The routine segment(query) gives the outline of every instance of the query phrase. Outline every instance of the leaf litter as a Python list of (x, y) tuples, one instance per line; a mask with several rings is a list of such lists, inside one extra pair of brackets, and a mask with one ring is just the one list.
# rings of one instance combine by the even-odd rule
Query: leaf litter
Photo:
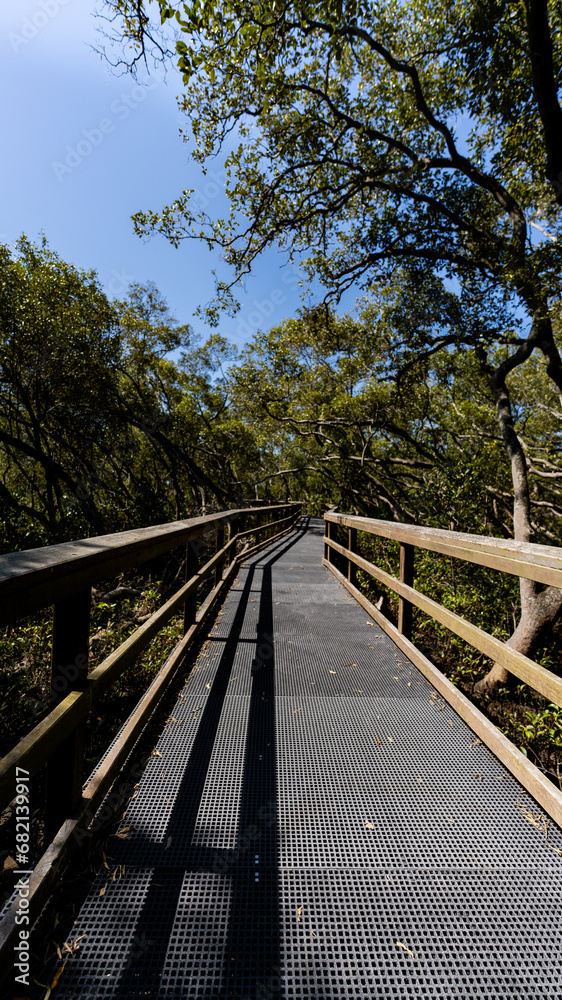
[(548, 836), (548, 830), (551, 824), (551, 821), (546, 819), (546, 817), (539, 813), (534, 813), (530, 810), (526, 808), (524, 804), (517, 801), (516, 805), (523, 817), (532, 825), (541, 832), (545, 832), (545, 841)]
[(399, 941), (396, 941), (396, 946), (397, 946), (401, 948), (405, 951), (413, 958), (417, 958), (417, 953), (416, 953), (409, 948), (403, 943)]

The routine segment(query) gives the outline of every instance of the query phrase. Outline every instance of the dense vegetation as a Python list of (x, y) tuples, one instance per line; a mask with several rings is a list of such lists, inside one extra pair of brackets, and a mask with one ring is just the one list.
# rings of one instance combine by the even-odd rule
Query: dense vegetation
[[(235, 308), (233, 289), (265, 248), (276, 246), (301, 263), (304, 273), (325, 286), (325, 303), (337, 303), (346, 289), (404, 284), (416, 292), (400, 330), (399, 346), (409, 370), (436, 352), (474, 354), (496, 405), (501, 436), (511, 464), (514, 537), (523, 542), (534, 537), (525, 451), (514, 425), (510, 376), (538, 354), (553, 392), (562, 392), (562, 361), (555, 329), (561, 296), (562, 114), (562, 22), (557, 0), (453, 0), (372, 3), (367, 0), (228, 0), (219, 7), (211, 0), (183, 3), (106, 0), (130, 70), (149, 54), (164, 61), (171, 55), (151, 26), (151, 10), (176, 28), (175, 52), (185, 88), (179, 102), (188, 122), (184, 134), (198, 162), (224, 155), (231, 216), (216, 220), (196, 211), (187, 190), (161, 211), (145, 210), (134, 216), (138, 233), (162, 232), (174, 245), (194, 236), (222, 249), (233, 279), (218, 281), (216, 302), (206, 313), (216, 323), (220, 306)], [(556, 621), (562, 606), (562, 592), (521, 581), (521, 618), (508, 643), (522, 653), (530, 653), (542, 631)], [(452, 321), (439, 303), (442, 289), (455, 290), (460, 313)], [(498, 665), (481, 684), (490, 687), (508, 678)], [(543, 480), (559, 475), (549, 464), (538, 468)], [(429, 304), (430, 321), (417, 307), (416, 297)]]
[[(36, 248), (23, 237), (15, 251), (3, 248), (1, 391), (4, 405), (0, 426), (2, 541), (4, 552), (181, 517), (254, 500), (304, 499), (308, 513), (321, 514), (328, 505), (370, 515), (506, 537), (514, 536), (511, 464), (498, 424), (487, 371), (500, 363), (510, 348), (501, 344), (483, 360), (480, 349), (443, 349), (416, 358), (404, 334), (409, 328), (433, 330), (445, 342), (483, 318), (476, 303), (462, 302), (437, 279), (423, 296), (405, 273), (370, 289), (351, 317), (318, 307), (257, 335), (239, 356), (216, 332), (202, 345), (189, 327), (175, 322), (155, 287), (132, 286), (126, 301), (108, 302), (93, 273), (80, 273), (44, 245)], [(539, 359), (533, 357), (509, 379), (514, 424), (527, 464), (534, 538), (547, 543), (560, 543), (560, 401)], [(517, 582), (429, 555), (417, 557), (416, 586), (505, 640), (512, 634), (521, 613)], [(46, 648), (50, 625), (47, 615), (6, 632), (2, 644), (5, 689), (3, 742), (5, 749), (44, 712), (47, 695)], [(495, 716), (554, 773), (562, 744), (559, 714), (521, 687), (510, 690), (511, 709), (493, 702)], [(93, 662), (157, 604), (169, 587), (141, 577), (118, 581), (141, 590), (135, 601), (108, 602), (97, 592), (93, 608)], [(483, 660), (437, 626), (417, 616), (417, 638), (455, 679), (469, 692), (486, 668)], [(544, 664), (558, 671), (558, 627), (538, 635), (534, 651)], [(363, 537), (364, 552), (396, 571), (395, 553)], [(541, 720), (540, 740), (529, 719)], [(387, 610), (395, 614), (392, 597), (386, 594)]]
[[(217, 283), (217, 298), (205, 315), (216, 331), (205, 341), (173, 318), (155, 286), (132, 285), (125, 300), (109, 302), (94, 273), (79, 271), (44, 244), (36, 247), (23, 236), (14, 249), (0, 246), (0, 545), (6, 551), (184, 517), (250, 501), (303, 499), (308, 513), (321, 514), (327, 505), (379, 517), (557, 545), (562, 541), (561, 392), (562, 280), (562, 20), (556, 0), (413, 0), (375, 4), (358, 0), (233, 0), (170, 4), (164, 0), (106, 0), (105, 6), (132, 72), (139, 60), (175, 58), (149, 19), (153, 8), (180, 33), (175, 52), (185, 87), (180, 99), (195, 160), (224, 155), (232, 214), (221, 221), (197, 215), (188, 191), (160, 211), (144, 210), (134, 217), (139, 234), (160, 232), (175, 245), (191, 237), (221, 248), (232, 275)], [(418, 558), (415, 585), (559, 673), (561, 591), (498, 577), (428, 555)], [(486, 698), (489, 713), (548, 770), (559, 771), (562, 745), (561, 712), (509, 681), (506, 674), (418, 615), (416, 637), (459, 685)], [(324, 294), (317, 306), (257, 334), (239, 356), (220, 333), (221, 309), (236, 310), (235, 288), (262, 250), (280, 248)], [(46, 620), (38, 619), (4, 638), (8, 683), (30, 705), (44, 693)], [(94, 621), (118, 636), (163, 593), (145, 580), (128, 580), (148, 592), (133, 607), (109, 614), (99, 593)], [(393, 548), (363, 538), (364, 550), (396, 571)], [(339, 310), (341, 295), (353, 286), (361, 296), (349, 316)], [(392, 598), (375, 590), (374, 594), (393, 613)]]

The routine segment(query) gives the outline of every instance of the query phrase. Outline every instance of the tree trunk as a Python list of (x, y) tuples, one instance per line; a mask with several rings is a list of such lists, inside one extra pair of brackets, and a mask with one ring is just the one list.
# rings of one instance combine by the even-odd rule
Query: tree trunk
[[(514, 495), (513, 519), (515, 541), (531, 541), (530, 501), (526, 460), (523, 448), (514, 427), (510, 398), (505, 382), (508, 373), (525, 359), (532, 352), (533, 346), (530, 351), (520, 349), (510, 358), (501, 364), (491, 375), (491, 387), (498, 412), (499, 423), (503, 441), (510, 460)], [(554, 623), (562, 607), (562, 590), (550, 586), (544, 589), (534, 581), (520, 578), (521, 617), (515, 631), (507, 641), (508, 646), (525, 655), (532, 655), (546, 626)], [(491, 694), (499, 684), (507, 684), (510, 676), (507, 669), (495, 662), (491, 669), (473, 688), (477, 695)], [(535, 345), (537, 329), (534, 323), (528, 344)]]

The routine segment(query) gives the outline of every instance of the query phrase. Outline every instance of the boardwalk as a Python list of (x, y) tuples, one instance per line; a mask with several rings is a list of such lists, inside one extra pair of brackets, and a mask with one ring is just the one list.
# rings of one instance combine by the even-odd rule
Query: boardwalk
[(546, 837), (528, 818), (540, 811), (527, 794), (389, 640), (321, 565), (323, 522), (313, 521), (253, 559), (240, 573), (158, 743), (122, 826), (133, 828), (111, 841), (108, 860), (112, 872), (120, 864), (122, 877), (114, 882), (104, 866), (77, 914), (71, 937), (83, 937), (80, 950), (67, 964), (53, 997), (94, 998), (221, 998), (443, 997), (562, 997), (562, 864), (560, 831), (551, 826)]

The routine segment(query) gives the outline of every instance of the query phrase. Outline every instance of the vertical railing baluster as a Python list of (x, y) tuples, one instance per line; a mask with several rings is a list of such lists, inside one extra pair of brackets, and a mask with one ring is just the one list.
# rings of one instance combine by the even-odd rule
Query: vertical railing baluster
[[(225, 528), (226, 535), (225, 540), (225, 544), (230, 543), (232, 536), (232, 522), (229, 521)], [(227, 572), (232, 562), (232, 546), (228, 550), (226, 555), (225, 566)]]
[[(244, 514), (240, 514), (236, 519), (234, 523), (235, 534), (239, 535), (245, 529), (246, 525), (246, 518)], [(236, 550), (241, 543), (236, 541), (232, 547), (232, 558), (236, 560)]]
[[(198, 572), (199, 564), (199, 553), (202, 541), (198, 538), (189, 540), (186, 547), (185, 574), (185, 582), (189, 580)], [(187, 598), (184, 607), (184, 635), (196, 620), (197, 600), (197, 588)]]
[[(348, 550), (355, 555), (357, 552), (357, 529), (353, 528), (348, 528)], [(357, 575), (357, 566), (352, 560), (348, 558), (347, 572), (348, 582), (356, 587)]]
[[(53, 709), (73, 691), (84, 689), (87, 683), (88, 665), (91, 588), (87, 587), (54, 605), (49, 709)], [(65, 820), (77, 810), (82, 794), (85, 741), (85, 723), (80, 723), (68, 736), (47, 763), (46, 788), (45, 843), (52, 840)]]
[[(223, 548), (224, 544), (224, 537), (225, 533), (223, 524), (216, 528), (216, 552)], [(224, 558), (220, 559), (215, 568), (214, 582), (216, 586), (222, 581)]]
[[(410, 586), (413, 586), (414, 569), (414, 546), (406, 543), (400, 543), (400, 581)], [(413, 608), (411, 603), (399, 596), (398, 627), (399, 632), (404, 635), (406, 639), (411, 639), (412, 629), (412, 614)]]

